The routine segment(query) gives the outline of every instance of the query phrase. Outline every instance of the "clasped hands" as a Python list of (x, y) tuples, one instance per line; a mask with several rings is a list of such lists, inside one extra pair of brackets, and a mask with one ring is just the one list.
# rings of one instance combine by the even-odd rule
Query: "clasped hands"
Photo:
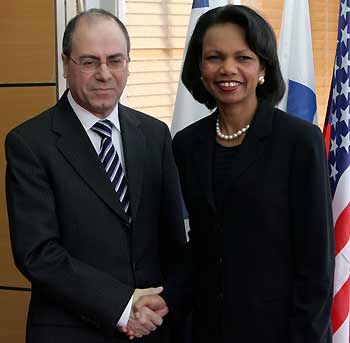
[(162, 325), (163, 318), (168, 312), (168, 308), (164, 300), (159, 294), (163, 291), (163, 287), (155, 287), (157, 288), (135, 289), (133, 297), (131, 312), (127, 326), (118, 328), (119, 331), (123, 333), (131, 339), (135, 337), (139, 338), (150, 333), (150, 332), (155, 330), (158, 326)]

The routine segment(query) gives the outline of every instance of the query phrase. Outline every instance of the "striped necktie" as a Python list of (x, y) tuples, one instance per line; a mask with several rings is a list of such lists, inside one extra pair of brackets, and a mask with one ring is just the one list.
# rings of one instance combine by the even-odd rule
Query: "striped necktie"
[(128, 197), (126, 178), (122, 166), (121, 161), (115, 148), (112, 142), (112, 124), (109, 120), (105, 119), (106, 120), (101, 120), (94, 124), (91, 129), (95, 132), (100, 135), (101, 139), (101, 146), (100, 150), (99, 157), (106, 171), (107, 175), (115, 190), (118, 198), (123, 208), (129, 219), (131, 221), (130, 209), (129, 207), (130, 203)]

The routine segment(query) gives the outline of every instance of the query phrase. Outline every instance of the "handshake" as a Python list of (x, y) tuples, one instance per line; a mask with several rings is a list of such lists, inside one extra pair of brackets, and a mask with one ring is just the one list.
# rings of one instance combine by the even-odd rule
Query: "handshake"
[(135, 289), (133, 296), (132, 306), (129, 319), (126, 327), (119, 327), (118, 330), (123, 333), (131, 339), (136, 337), (139, 338), (150, 333), (150, 332), (155, 330), (158, 326), (162, 325), (163, 317), (168, 313), (168, 309), (167, 305), (163, 299), (159, 294), (163, 291), (163, 287), (156, 287), (158, 288)]

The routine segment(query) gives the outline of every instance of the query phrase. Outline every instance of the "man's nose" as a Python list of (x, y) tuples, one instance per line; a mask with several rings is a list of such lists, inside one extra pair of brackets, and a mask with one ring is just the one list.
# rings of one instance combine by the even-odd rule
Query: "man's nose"
[(105, 62), (102, 62), (99, 66), (96, 73), (96, 78), (100, 80), (107, 80), (111, 78), (112, 76), (111, 72), (108, 66)]

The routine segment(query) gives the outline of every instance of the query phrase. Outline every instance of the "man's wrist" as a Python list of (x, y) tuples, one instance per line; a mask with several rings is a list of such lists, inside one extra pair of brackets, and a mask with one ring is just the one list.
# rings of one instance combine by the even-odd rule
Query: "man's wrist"
[(133, 299), (134, 295), (132, 295), (120, 318), (119, 319), (118, 324), (117, 322), (117, 327), (126, 327), (128, 323), (130, 316), (132, 307)]

